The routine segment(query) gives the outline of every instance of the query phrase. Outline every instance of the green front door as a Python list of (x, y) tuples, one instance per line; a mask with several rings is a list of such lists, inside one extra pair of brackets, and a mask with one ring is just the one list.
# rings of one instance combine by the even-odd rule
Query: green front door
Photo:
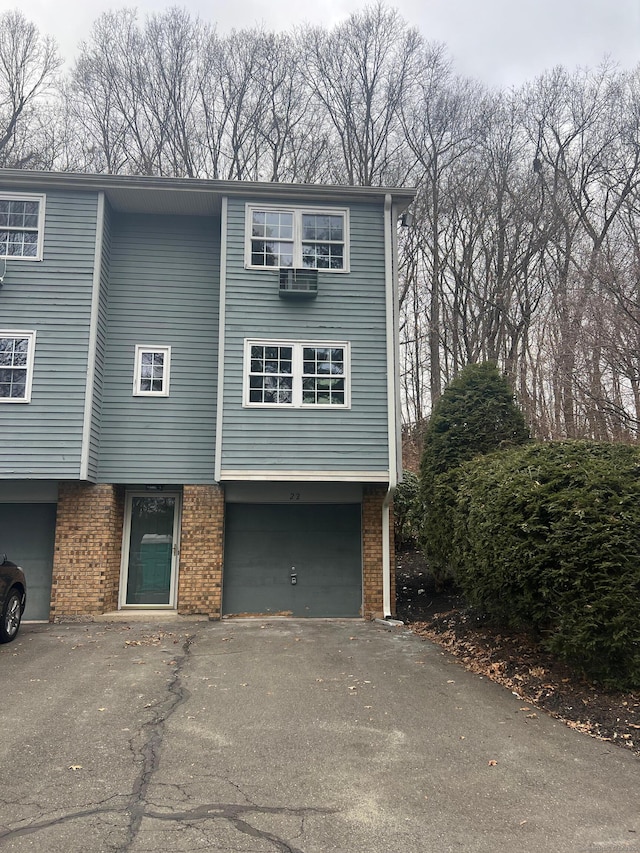
[(227, 504), (225, 512), (225, 554), (223, 592), (223, 614), (228, 615), (282, 615), (320, 617), (356, 617), (362, 614), (361, 504)]
[(175, 607), (175, 580), (178, 551), (178, 526), (179, 494), (165, 494), (161, 496), (142, 494), (130, 494), (127, 499), (127, 522), (125, 532), (124, 565), (121, 587), (121, 606)]

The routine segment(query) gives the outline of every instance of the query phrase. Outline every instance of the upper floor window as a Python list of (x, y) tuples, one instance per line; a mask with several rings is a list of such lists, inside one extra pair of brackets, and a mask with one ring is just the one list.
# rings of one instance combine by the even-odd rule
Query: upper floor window
[(349, 391), (349, 345), (344, 342), (247, 341), (245, 347), (245, 405), (301, 407), (346, 407), (350, 406)]
[(29, 195), (0, 193), (0, 257), (31, 260), (42, 260), (44, 210), (45, 197), (41, 195)]
[(168, 346), (149, 347), (136, 344), (134, 382), (134, 396), (169, 396), (169, 389), (170, 355), (172, 349)]
[(30, 403), (36, 331), (6, 331), (0, 330), (0, 403)]
[(331, 271), (348, 271), (349, 220), (347, 210), (262, 207), (247, 205), (246, 266), (254, 268), (278, 268), (313, 269)]

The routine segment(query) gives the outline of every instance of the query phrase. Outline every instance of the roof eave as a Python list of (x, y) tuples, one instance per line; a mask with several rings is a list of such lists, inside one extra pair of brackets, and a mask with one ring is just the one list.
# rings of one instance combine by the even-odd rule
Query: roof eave
[[(141, 202), (140, 194), (173, 193), (197, 196), (212, 196), (218, 199), (224, 196), (247, 196), (258, 198), (314, 199), (320, 201), (367, 202), (365, 201), (384, 203), (385, 195), (390, 194), (394, 202), (401, 210), (408, 206), (415, 196), (415, 188), (380, 187), (310, 184), (278, 183), (128, 175), (70, 173), (7, 169), (0, 169), (0, 186), (16, 188), (65, 189), (76, 191), (104, 191), (109, 198), (135, 192)], [(197, 207), (202, 207), (202, 197)]]

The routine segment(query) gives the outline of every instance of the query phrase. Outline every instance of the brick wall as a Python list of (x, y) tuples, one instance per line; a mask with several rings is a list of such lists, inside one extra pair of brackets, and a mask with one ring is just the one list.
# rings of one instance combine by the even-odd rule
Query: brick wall
[[(383, 614), (383, 575), (382, 552), (382, 506), (386, 492), (385, 487), (373, 486), (365, 486), (363, 496), (362, 516), (363, 534), (363, 617), (368, 618), (381, 618)], [(395, 560), (393, 534), (393, 515), (391, 511), (390, 528), (391, 606), (392, 614), (395, 614)]]
[(124, 510), (124, 490), (109, 484), (68, 483), (60, 482), (59, 487), (50, 615), (52, 621), (61, 616), (77, 616), (107, 612), (117, 609)]
[[(59, 489), (50, 617), (79, 616), (109, 612), (117, 609), (124, 513), (124, 488), (108, 484), (62, 483)], [(180, 565), (179, 570), (178, 612), (185, 615), (198, 614), (221, 618), (224, 516), (224, 492), (222, 487), (185, 485), (183, 494)], [(364, 489), (362, 513), (363, 537), (363, 614), (365, 618), (382, 617), (383, 611), (382, 530), (382, 505), (386, 492), (384, 487), (368, 486)], [(391, 536), (391, 605), (395, 613), (395, 563)]]
[(183, 497), (178, 599), (178, 611), (182, 614), (205, 614), (212, 618), (221, 618), (224, 511), (224, 492), (221, 486), (206, 486), (184, 485)]

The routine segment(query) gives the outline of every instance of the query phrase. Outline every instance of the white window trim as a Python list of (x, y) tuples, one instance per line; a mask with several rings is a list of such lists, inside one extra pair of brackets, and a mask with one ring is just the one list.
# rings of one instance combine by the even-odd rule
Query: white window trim
[(35, 256), (0, 255), (0, 259), (4, 262), (14, 262), (18, 261), (35, 262), (43, 261), (45, 209), (46, 196), (43, 194), (34, 194), (3, 192), (0, 193), (0, 200), (19, 201), (37, 201), (39, 205), (38, 222), (37, 228), (38, 236), (36, 254)]
[[(350, 342), (341, 341), (258, 338), (244, 340), (243, 389), (243, 407), (250, 408), (285, 410), (295, 409), (341, 411), (351, 408), (351, 363)], [(292, 347), (292, 372), (293, 378), (292, 403), (276, 403), (250, 402), (249, 396), (250, 392), (249, 381), (250, 376), (251, 348), (253, 346), (287, 346)], [(345, 402), (341, 405), (306, 403), (302, 401), (303, 352), (304, 347), (329, 348), (343, 348), (344, 355)]]
[[(135, 352), (133, 386), (133, 396), (152, 397), (168, 397), (169, 395), (171, 352), (171, 346), (161, 345), (136, 345)], [(165, 356), (163, 375), (163, 391), (146, 391), (141, 389), (142, 369), (142, 355), (149, 352), (154, 353), (163, 353)]]
[(34, 359), (36, 336), (36, 331), (32, 330), (8, 330), (0, 329), (0, 338), (28, 338), (29, 342), (28, 346), (25, 396), (21, 398), (10, 398), (0, 397), (0, 404), (23, 404), (31, 402)]
[[(313, 269), (322, 274), (342, 274), (350, 272), (350, 212), (348, 208), (301, 207), (286, 205), (247, 203), (245, 207), (245, 269), (251, 269), (275, 271), (279, 269), (289, 269), (289, 267), (265, 266), (252, 264), (251, 260), (252, 226), (252, 215), (254, 211), (281, 213), (293, 213), (293, 269)], [(344, 265), (342, 269), (304, 267), (302, 253), (302, 214), (342, 216), (344, 225), (343, 238), (343, 261)]]

